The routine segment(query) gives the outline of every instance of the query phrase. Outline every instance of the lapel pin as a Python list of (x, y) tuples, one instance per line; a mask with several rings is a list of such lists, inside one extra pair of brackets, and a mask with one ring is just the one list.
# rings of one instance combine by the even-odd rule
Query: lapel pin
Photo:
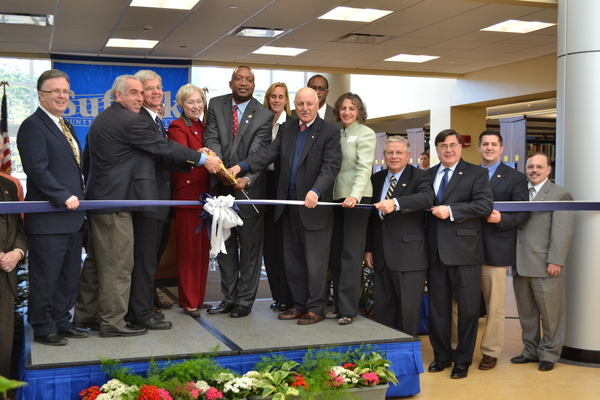
[(459, 171), (459, 175), (462, 175), (464, 173), (460, 172)]
[(311, 136), (312, 139), (314, 139), (314, 136)]
[(403, 183), (401, 186), (405, 187), (406, 185), (406, 183)]
[(502, 177), (500, 176), (502, 175), (497, 175), (498, 178)]
[(10, 192), (6, 191), (5, 190), (5, 194), (8, 194)]
[(251, 113), (249, 116), (248, 114), (248, 118), (252, 118), (252, 117)]

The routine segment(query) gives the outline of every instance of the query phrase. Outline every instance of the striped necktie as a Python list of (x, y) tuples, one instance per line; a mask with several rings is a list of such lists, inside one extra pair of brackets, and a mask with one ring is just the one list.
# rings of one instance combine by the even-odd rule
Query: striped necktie
[(66, 124), (62, 118), (59, 119), (59, 120), (62, 131), (70, 146), (73, 152), (78, 165), (78, 166), (82, 165), (80, 163), (80, 156), (75, 144), (72, 134)]

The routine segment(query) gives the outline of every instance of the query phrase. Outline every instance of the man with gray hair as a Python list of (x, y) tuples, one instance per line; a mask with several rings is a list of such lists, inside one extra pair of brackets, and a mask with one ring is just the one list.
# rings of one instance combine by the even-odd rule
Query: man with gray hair
[(425, 211), (434, 204), (434, 191), (429, 183), (430, 173), (407, 164), (410, 158), (410, 143), (406, 138), (399, 136), (391, 136), (386, 140), (383, 152), (387, 168), (376, 173), (371, 178), (373, 189), (373, 201), (377, 201), (371, 215), (367, 233), (367, 251), (365, 255), (365, 262), (368, 267), (375, 270), (375, 309), (377, 322), (405, 332), (413, 336), (417, 337), (420, 317), (420, 307), (429, 265), (427, 253), (425, 225)]
[[(84, 168), (87, 172), (87, 187), (86, 200), (157, 200), (157, 189), (155, 179), (155, 155), (163, 156), (178, 162), (204, 166), (213, 173), (219, 169), (220, 159), (200, 153), (162, 137), (139, 113), (143, 99), (143, 85), (139, 79), (130, 75), (122, 75), (115, 80), (112, 91), (114, 102), (97, 116), (90, 129), (85, 150), (87, 163)], [(153, 329), (153, 322), (132, 320), (127, 325), (124, 319), (128, 309), (132, 271), (134, 264), (134, 237), (132, 212), (152, 210), (157, 210), (149, 207), (125, 208), (98, 209), (90, 213), (92, 262), (83, 264), (81, 291), (76, 306), (76, 319), (80, 325), (100, 329), (100, 337), (133, 336), (146, 333), (147, 329)]]

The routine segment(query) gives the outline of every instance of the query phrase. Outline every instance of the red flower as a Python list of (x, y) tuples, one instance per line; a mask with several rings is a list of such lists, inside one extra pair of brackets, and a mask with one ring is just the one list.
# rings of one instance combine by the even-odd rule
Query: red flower
[(356, 364), (350, 363), (346, 363), (342, 365), (342, 367), (351, 371), (355, 371), (354, 370), (357, 366)]
[(97, 386), (91, 386), (91, 387), (80, 392), (79, 394), (82, 398), (82, 400), (94, 400), (103, 392), (101, 392), (99, 387)]
[(156, 386), (152, 385), (146, 385), (144, 384), (140, 389), (140, 393), (137, 398), (137, 400), (162, 400), (162, 398), (159, 394), (158, 390), (159, 390)]
[(308, 390), (308, 385), (303, 376), (299, 374), (296, 374), (292, 383), (292, 386), (295, 388), (302, 387), (306, 390)]

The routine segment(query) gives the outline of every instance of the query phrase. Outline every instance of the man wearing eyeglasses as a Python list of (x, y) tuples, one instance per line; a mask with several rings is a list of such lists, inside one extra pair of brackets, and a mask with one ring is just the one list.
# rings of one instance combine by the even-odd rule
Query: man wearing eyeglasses
[[(337, 126), (341, 128), (343, 122), (335, 120), (333, 107), (326, 103), (326, 100), (329, 93), (329, 85), (328, 81), (324, 76), (320, 75), (314, 75), (307, 81), (307, 86), (314, 90), (317, 94), (319, 100), (319, 104), (318, 115), (324, 120), (333, 123)], [(299, 118), (295, 109), (292, 112), (292, 118)]]
[[(249, 67), (241, 66), (234, 70), (229, 84), (232, 93), (211, 99), (209, 104), (204, 139), (205, 146), (215, 152), (223, 161), (226, 166), (234, 165), (271, 143), (273, 113), (253, 98), (255, 85), (253, 72)], [(265, 206), (239, 205), (240, 213), (244, 225), (231, 229), (231, 235), (225, 243), (227, 254), (221, 253), (217, 256), (221, 277), (222, 303), (207, 310), (209, 314), (229, 314), (235, 318), (248, 316), (254, 303), (258, 287), (262, 262), (263, 234)], [(261, 170), (244, 175), (237, 179), (236, 189), (223, 173), (211, 177), (211, 195), (232, 195), (239, 199), (246, 199), (239, 189), (245, 189), (251, 199), (266, 199), (266, 175)]]
[[(465, 378), (472, 361), (477, 334), (480, 300), (482, 265), (484, 261), (481, 220), (493, 212), (493, 196), (489, 183), (487, 169), (462, 161), (462, 136), (451, 128), (440, 132), (435, 139), (436, 150), (440, 163), (430, 169), (431, 175), (431, 183), (436, 194), (435, 203), (427, 220), (428, 252), (430, 265), (428, 279), (430, 309), (429, 336), (434, 352), (434, 360), (428, 368), (429, 372), (440, 372), (454, 363), (450, 378), (457, 379)], [(456, 299), (458, 310), (458, 346), (453, 350), (451, 344), (452, 298)]]
[(65, 207), (67, 212), (25, 213), (25, 230), (29, 244), (29, 267), (30, 275), (28, 320), (34, 330), (34, 340), (42, 344), (55, 346), (66, 345), (69, 339), (87, 338), (88, 333), (75, 328), (70, 320), (71, 316), (69, 311), (75, 303), (79, 287), (83, 233), (85, 211), (78, 211), (79, 202), (84, 196), (81, 161), (81, 148), (72, 125), (61, 117), (69, 105), (70, 85), (68, 76), (60, 70), (47, 70), (39, 77), (37, 85), (40, 107), (21, 124), (17, 138), (17, 143), (27, 180), (26, 201), (48, 201), (57, 208)]

